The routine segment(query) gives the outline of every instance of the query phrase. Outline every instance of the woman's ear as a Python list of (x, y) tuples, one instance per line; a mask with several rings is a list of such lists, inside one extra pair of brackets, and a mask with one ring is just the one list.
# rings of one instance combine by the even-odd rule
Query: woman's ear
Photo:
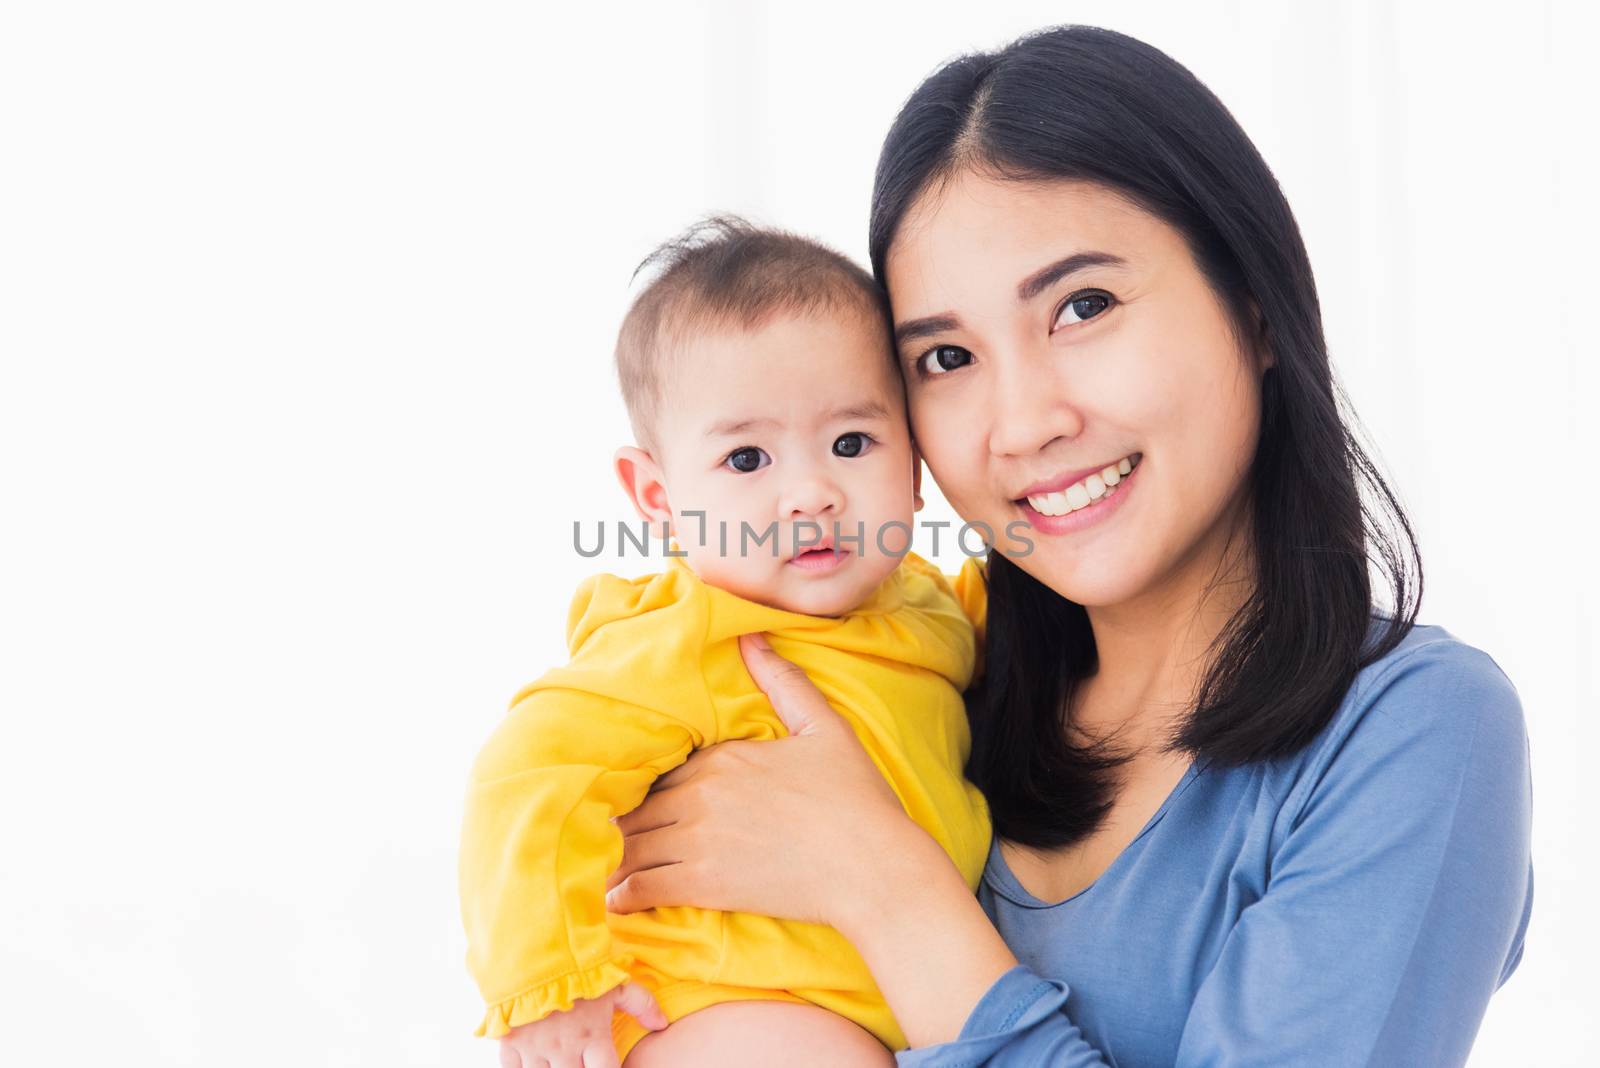
[(1268, 325), (1257, 303), (1252, 298), (1250, 305), (1253, 328), (1251, 340), (1255, 365), (1260, 374), (1275, 366), (1276, 360)]
[(671, 529), (673, 515), (661, 469), (650, 454), (634, 446), (623, 446), (614, 453), (614, 470), (621, 485), (640, 518), (653, 526), (664, 523)]

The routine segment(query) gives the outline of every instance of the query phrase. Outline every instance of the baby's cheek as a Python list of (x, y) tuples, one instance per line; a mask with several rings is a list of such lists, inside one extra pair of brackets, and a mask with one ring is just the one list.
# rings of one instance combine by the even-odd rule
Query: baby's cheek
[(908, 511), (902, 515), (895, 515), (881, 520), (875, 524), (869, 524), (870, 528), (867, 533), (865, 551), (878, 558), (885, 556), (898, 557), (910, 549), (914, 540), (913, 514)]
[[(708, 531), (708, 544), (703, 547), (688, 547), (689, 555), (685, 562), (707, 583), (748, 599), (761, 600), (769, 593), (765, 576), (772, 570), (769, 544), (760, 548), (747, 548), (746, 555), (741, 555), (736, 530), (731, 531), (726, 556), (721, 551), (717, 529), (714, 525)], [(763, 553), (770, 554), (765, 558), (759, 557)], [(762, 563), (766, 565), (765, 572), (761, 568)]]

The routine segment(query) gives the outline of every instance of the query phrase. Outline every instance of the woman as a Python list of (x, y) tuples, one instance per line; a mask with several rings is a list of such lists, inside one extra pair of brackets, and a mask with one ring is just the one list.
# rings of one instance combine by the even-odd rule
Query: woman
[(618, 912), (681, 903), (829, 922), (859, 949), (913, 1044), (902, 1065), (1451, 1064), (1464, 1060), (1490, 995), (1518, 963), (1531, 900), (1527, 747), (1518, 696), (1490, 659), (1435, 627), (1414, 626), (1421, 575), (1405, 516), (1339, 415), (1310, 267), (1292, 215), (1266, 165), (1224, 107), (1186, 70), (1152, 47), (1108, 31), (1069, 26), (949, 63), (918, 88), (889, 131), (876, 176), (870, 236), (873, 267), (890, 292), (914, 431), (929, 469), (964, 520), (998, 532), (1026, 519), (1028, 549), (999, 537), (989, 559), (985, 679), (971, 695), (972, 777), (990, 799), (997, 839), (976, 900), (940, 850), (904, 814), (849, 730), (802, 675), (747, 637), (746, 662), (792, 728), (790, 739), (716, 745), (662, 778), (645, 804), (619, 821), (627, 843), (610, 904)]

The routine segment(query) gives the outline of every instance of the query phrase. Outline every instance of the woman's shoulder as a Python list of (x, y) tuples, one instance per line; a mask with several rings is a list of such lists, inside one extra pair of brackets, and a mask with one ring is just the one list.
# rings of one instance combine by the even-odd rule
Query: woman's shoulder
[[(1374, 713), (1421, 730), (1480, 730), (1485, 719), (1521, 724), (1522, 710), (1517, 691), (1507, 675), (1489, 653), (1455, 637), (1441, 625), (1414, 624), (1396, 645), (1360, 670), (1336, 719), (1360, 719)], [(1370, 641), (1377, 641), (1387, 620), (1375, 620)]]
[[(1314, 795), (1347, 786), (1378, 790), (1384, 782), (1412, 799), (1431, 781), (1441, 790), (1476, 788), (1504, 791), (1520, 789), (1527, 779), (1528, 744), (1522, 703), (1513, 684), (1491, 655), (1437, 625), (1413, 625), (1394, 647), (1361, 669), (1331, 721), (1306, 749), (1280, 762), (1294, 782), (1293, 794), (1305, 805)], [(1386, 620), (1374, 624), (1375, 638)]]

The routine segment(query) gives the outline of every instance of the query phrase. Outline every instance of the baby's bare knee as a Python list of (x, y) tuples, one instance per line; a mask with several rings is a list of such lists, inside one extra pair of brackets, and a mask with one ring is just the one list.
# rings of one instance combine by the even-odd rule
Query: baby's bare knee
[(717, 1004), (682, 1017), (664, 1030), (641, 1038), (626, 1057), (625, 1068), (812, 1068), (820, 1064), (845, 1068), (892, 1068), (895, 1058), (872, 1034), (851, 1021), (819, 1007), (780, 1001), (742, 1001)]

